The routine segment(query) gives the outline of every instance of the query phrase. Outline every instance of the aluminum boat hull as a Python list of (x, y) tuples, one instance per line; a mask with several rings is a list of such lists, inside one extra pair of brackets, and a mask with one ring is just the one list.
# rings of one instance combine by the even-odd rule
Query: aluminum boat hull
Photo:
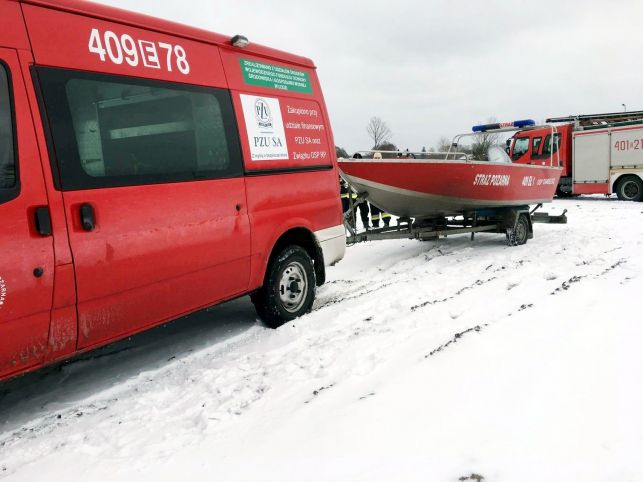
[(400, 217), (429, 218), (454, 215), (489, 208), (507, 207), (552, 202), (563, 168), (542, 165), (456, 160), (405, 160), (340, 159), (338, 163), (342, 176), (358, 193), (366, 193), (368, 201), (387, 212)]

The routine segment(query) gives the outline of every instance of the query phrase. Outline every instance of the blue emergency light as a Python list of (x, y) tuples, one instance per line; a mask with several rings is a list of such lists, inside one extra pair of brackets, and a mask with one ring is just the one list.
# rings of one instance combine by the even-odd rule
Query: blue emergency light
[(511, 127), (516, 128), (522, 128), (536, 125), (535, 124), (535, 121), (531, 119), (526, 119), (522, 120), (518, 120), (511, 122), (506, 122), (489, 124), (477, 125), (472, 127), (472, 132), (483, 132)]

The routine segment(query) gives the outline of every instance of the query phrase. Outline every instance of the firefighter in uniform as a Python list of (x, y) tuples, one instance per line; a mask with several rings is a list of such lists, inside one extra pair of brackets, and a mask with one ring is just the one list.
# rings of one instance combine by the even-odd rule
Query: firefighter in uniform
[(350, 199), (356, 200), (358, 196), (353, 190), (349, 188), (348, 184), (340, 176), (340, 194), (342, 205), (342, 209), (344, 213), (348, 211), (350, 207)]
[[(363, 225), (364, 229), (368, 229), (369, 225), (369, 204), (366, 200), (357, 205), (357, 210)], [(348, 208), (349, 203), (348, 199), (349, 195), (354, 199), (355, 199), (359, 196), (347, 186), (346, 187), (347, 191), (345, 201), (342, 196), (342, 203), (345, 212)], [(359, 153), (355, 153), (353, 156), (354, 159), (362, 159), (362, 155)]]
[[(358, 194), (352, 190), (344, 180), (340, 178), (340, 194), (342, 205), (342, 209), (345, 214), (350, 208), (350, 199), (354, 201), (358, 198)], [(360, 204), (357, 207), (360, 217), (365, 228), (369, 227), (368, 226), (369, 218), (368, 205), (366, 201), (365, 201)]]
[[(370, 204), (370, 219), (373, 227), (380, 227), (380, 223), (383, 222), (384, 226), (389, 227), (391, 215), (383, 211), (374, 205)], [(382, 154), (379, 152), (375, 152), (373, 158), (375, 160), (382, 160)]]

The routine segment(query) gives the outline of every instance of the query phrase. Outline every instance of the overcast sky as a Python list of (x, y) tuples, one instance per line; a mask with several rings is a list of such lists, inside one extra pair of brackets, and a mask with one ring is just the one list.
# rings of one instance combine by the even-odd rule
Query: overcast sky
[(435, 146), (441, 135), (450, 137), (492, 117), (500, 121), (529, 118), (541, 121), (550, 116), (614, 111), (643, 109), (643, 0), (604, 1), (582, 0), (499, 1), (432, 0), (362, 1), (330, 0), (311, 2), (300, 0), (251, 0), (224, 2), (217, 0), (101, 0), (106, 3), (226, 34), (243, 34), (252, 41), (309, 57), (316, 63), (337, 144), (351, 151), (367, 148), (372, 144), (364, 128), (372, 115), (382, 117), (393, 132), (391, 141), (402, 149), (418, 150)]

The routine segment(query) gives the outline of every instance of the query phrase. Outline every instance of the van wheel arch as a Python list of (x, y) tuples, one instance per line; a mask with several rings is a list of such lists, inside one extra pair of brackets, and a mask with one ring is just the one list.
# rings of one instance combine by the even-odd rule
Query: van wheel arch
[(279, 255), (287, 246), (292, 245), (300, 246), (306, 251), (313, 261), (316, 280), (316, 285), (320, 286), (324, 284), (326, 276), (325, 267), (322, 250), (313, 233), (309, 230), (305, 228), (293, 228), (284, 233), (276, 242), (267, 260), (266, 269), (270, 264), (274, 257)]

